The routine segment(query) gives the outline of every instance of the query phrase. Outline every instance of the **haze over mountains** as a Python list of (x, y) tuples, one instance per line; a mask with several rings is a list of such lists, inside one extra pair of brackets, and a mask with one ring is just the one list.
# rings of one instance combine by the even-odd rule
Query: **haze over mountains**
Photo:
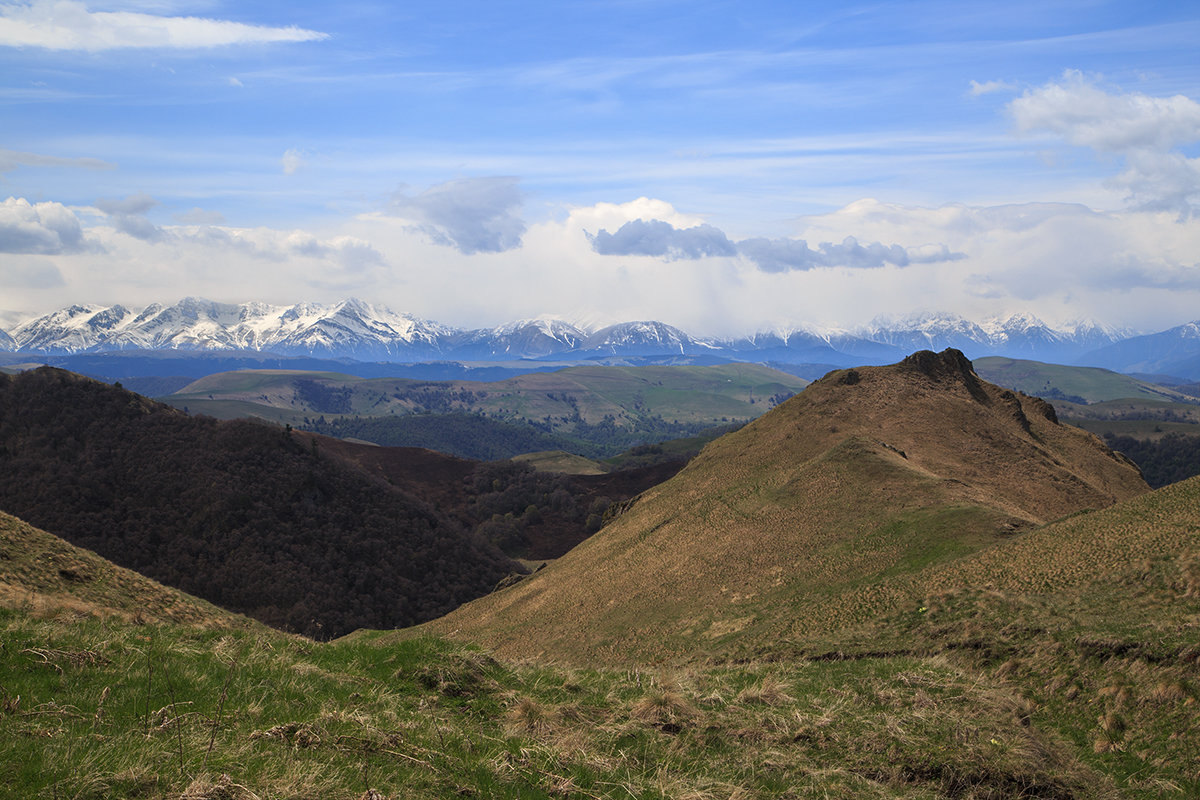
[(213, 352), (230, 350), (296, 356), (394, 362), (445, 360), (484, 361), (527, 359), (570, 360), (675, 356), (693, 361), (742, 361), (822, 364), (841, 367), (897, 361), (917, 349), (959, 348), (970, 357), (996, 355), (1179, 374), (1189, 378), (1200, 365), (1200, 341), (1192, 324), (1146, 337), (1088, 320), (1059, 330), (1026, 313), (976, 322), (946, 312), (882, 318), (865, 327), (848, 331), (799, 328), (761, 332), (733, 339), (701, 338), (659, 321), (637, 321), (595, 328), (558, 319), (522, 320), (493, 328), (468, 330), (454, 328), (355, 299), (327, 305), (311, 303), (281, 306), (252, 302), (234, 305), (187, 297), (171, 306), (154, 304), (136, 312), (123, 306), (76, 305), (24, 321), (0, 335), (0, 351), (53, 355), (131, 351)]

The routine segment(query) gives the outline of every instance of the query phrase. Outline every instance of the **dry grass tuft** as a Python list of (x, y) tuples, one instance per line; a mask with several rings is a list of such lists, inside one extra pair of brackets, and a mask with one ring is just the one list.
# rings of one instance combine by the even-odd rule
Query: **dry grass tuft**
[(1148, 695), (1148, 699), (1152, 702), (1166, 704), (1185, 702), (1191, 699), (1191, 695), (1185, 685), (1180, 681), (1171, 681), (1157, 684)]
[(236, 783), (226, 774), (222, 774), (214, 780), (205, 774), (192, 781), (180, 796), (180, 800), (259, 800), (258, 796), (246, 787)]
[(667, 688), (657, 687), (648, 694), (634, 702), (630, 709), (631, 718), (654, 726), (668, 732), (678, 732), (698, 717), (698, 711), (679, 693)]
[(524, 736), (545, 737), (552, 733), (558, 720), (558, 715), (552, 710), (547, 709), (535, 700), (528, 697), (522, 697), (507, 711), (505, 730), (510, 736)]
[(769, 675), (764, 677), (757, 683), (747, 687), (737, 694), (737, 702), (748, 704), (758, 704), (770, 706), (778, 706), (790, 701), (790, 685)]
[(1122, 716), (1114, 712), (1107, 712), (1098, 717), (1098, 723), (1100, 728), (1114, 740), (1120, 739), (1126, 729), (1126, 722)]
[(264, 731), (256, 731), (250, 734), (250, 740), (267, 739), (275, 739), (286, 742), (297, 748), (310, 748), (320, 746), (322, 739), (320, 733), (316, 727), (308, 723), (293, 723), (280, 724)]

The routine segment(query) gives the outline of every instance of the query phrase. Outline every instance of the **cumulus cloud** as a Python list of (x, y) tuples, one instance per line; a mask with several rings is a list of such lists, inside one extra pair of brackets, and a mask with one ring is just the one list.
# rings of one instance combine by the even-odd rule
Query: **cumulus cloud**
[(902, 267), (914, 263), (931, 263), (963, 258), (964, 254), (952, 252), (945, 244), (931, 244), (909, 249), (897, 244), (888, 245), (878, 242), (862, 244), (853, 236), (847, 236), (838, 244), (823, 242), (814, 250), (803, 239), (781, 238), (773, 239), (760, 237), (734, 242), (713, 225), (703, 224), (680, 229), (664, 221), (637, 219), (624, 223), (614, 234), (603, 229), (595, 235), (587, 234), (593, 251), (601, 255), (639, 255), (659, 257), (667, 261), (741, 255), (766, 272), (781, 272), (828, 267), (842, 267), (854, 269), (878, 268), (888, 264)]
[(497, 176), (454, 180), (433, 186), (412, 197), (399, 193), (394, 196), (389, 208), (391, 213), (413, 220), (419, 230), (439, 244), (453, 247), (465, 254), (506, 251), (519, 246), (527, 226), (517, 212), (523, 201), (516, 177)]
[(0, 205), (0, 253), (52, 255), (81, 252), (89, 248), (79, 221), (71, 210), (59, 203), (47, 202), (32, 204), (23, 198), (10, 197)]
[(1008, 105), (1017, 129), (1021, 133), (1048, 133), (1059, 136), (1071, 144), (1090, 148), (1098, 153), (1124, 157), (1124, 170), (1109, 184), (1127, 191), (1127, 201), (1144, 210), (1175, 210), (1186, 216), (1192, 213), (1191, 199), (1200, 193), (1200, 159), (1188, 158), (1176, 148), (1200, 141), (1200, 104), (1187, 96), (1153, 97), (1140, 93), (1111, 93), (1077, 71), (1067, 71), (1060, 80), (1026, 92)]
[(664, 221), (636, 219), (625, 223), (614, 234), (602, 229), (596, 235), (587, 234), (594, 251), (602, 255), (640, 255), (660, 257), (670, 260), (685, 259), (695, 259), (713, 256), (732, 256), (736, 254), (736, 248), (723, 232), (711, 225), (704, 224), (689, 228), (679, 229)]
[(53, 50), (79, 50), (91, 52), (122, 48), (203, 48), (262, 43), (315, 41), (327, 38), (327, 34), (293, 26), (275, 27), (196, 17), (166, 16), (124, 11), (90, 11), (85, 3), (68, 0), (36, 0), (28, 3), (0, 5), (0, 46), (43, 48)]
[(1077, 71), (1067, 71), (1061, 80), (1026, 92), (1011, 102), (1010, 109), (1019, 131), (1026, 132), (1046, 131), (1060, 135), (1071, 143), (1107, 152), (1118, 153), (1141, 148), (1161, 150), (1200, 139), (1200, 104), (1182, 94), (1163, 99), (1138, 93), (1110, 94)]

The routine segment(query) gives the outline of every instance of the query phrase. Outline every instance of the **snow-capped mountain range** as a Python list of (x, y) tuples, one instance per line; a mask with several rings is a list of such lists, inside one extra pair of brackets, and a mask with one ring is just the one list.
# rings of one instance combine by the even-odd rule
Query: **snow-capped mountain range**
[(122, 306), (75, 305), (21, 323), (0, 335), (0, 351), (50, 355), (156, 350), (193, 351), (250, 351), (282, 355), (392, 362), (414, 362), (439, 360), (508, 361), (521, 359), (572, 360), (624, 357), (672, 356), (726, 360), (825, 364), (843, 366), (894, 361), (918, 349), (959, 348), (970, 357), (999, 355), (1065, 363), (1084, 363), (1086, 355), (1130, 340), (1134, 333), (1088, 321), (1055, 330), (1028, 313), (976, 322), (952, 314), (936, 313), (877, 319), (863, 328), (846, 331), (806, 329), (769, 331), (734, 339), (699, 338), (659, 321), (638, 321), (591, 329), (558, 319), (523, 320), (488, 329), (466, 330), (449, 327), (355, 299), (329, 304), (302, 303), (286, 307), (259, 303), (227, 304), (187, 297), (171, 306), (154, 304), (135, 312)]

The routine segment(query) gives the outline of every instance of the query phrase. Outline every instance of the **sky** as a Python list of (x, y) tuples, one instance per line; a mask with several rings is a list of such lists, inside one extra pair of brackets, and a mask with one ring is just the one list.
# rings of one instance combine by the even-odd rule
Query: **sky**
[(1139, 331), (1161, 330), (1200, 315), (1200, 2), (848, 2), (669, 0), (226, 2), (219, 0), (0, 0), (0, 323), (78, 303), (137, 307), (196, 295), (223, 302), (330, 302), (352, 296), (445, 324), (472, 328), (549, 315), (591, 325), (654, 318), (703, 336), (805, 327), (852, 328), (878, 318), (944, 310), (977, 320), (1026, 311), (1060, 326), (1084, 318)]

